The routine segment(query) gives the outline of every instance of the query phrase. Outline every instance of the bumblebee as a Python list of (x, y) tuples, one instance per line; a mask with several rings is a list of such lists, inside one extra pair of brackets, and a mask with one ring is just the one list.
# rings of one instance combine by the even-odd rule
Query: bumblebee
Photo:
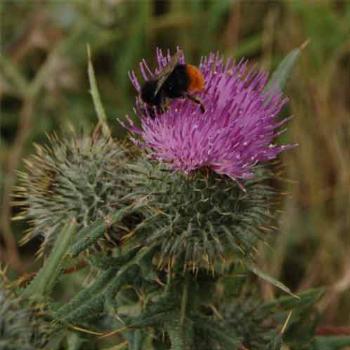
[(199, 98), (194, 95), (195, 93), (203, 91), (205, 86), (205, 80), (200, 70), (194, 65), (178, 63), (182, 53), (181, 51), (177, 51), (177, 53), (173, 55), (170, 61), (161, 71), (156, 78), (145, 82), (141, 89), (140, 95), (142, 100), (150, 107), (154, 107), (160, 113), (164, 112), (170, 99), (187, 98), (200, 106), (200, 110), (204, 113), (205, 109), (203, 104)]

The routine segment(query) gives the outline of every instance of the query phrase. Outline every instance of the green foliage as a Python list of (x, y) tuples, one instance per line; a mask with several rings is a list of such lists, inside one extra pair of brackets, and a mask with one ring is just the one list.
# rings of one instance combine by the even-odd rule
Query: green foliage
[(150, 250), (145, 248), (137, 255), (138, 249), (107, 262), (108, 266), (104, 265), (104, 270), (93, 283), (90, 287), (84, 289), (79, 293), (68, 303), (59, 308), (56, 313), (57, 319), (63, 322), (78, 322), (84, 319), (84, 322), (90, 318), (97, 318), (104, 309), (105, 303), (111, 303), (112, 301), (123, 286), (130, 284), (137, 279), (140, 274), (140, 266), (149, 254)]
[(0, 349), (5, 350), (41, 350), (48, 349), (48, 345), (53, 329), (51, 326), (44, 307), (33, 303), (23, 298), (18, 296), (11, 290), (5, 286), (3, 281), (0, 277)]
[[(241, 184), (205, 169), (189, 176), (169, 171), (165, 166), (128, 153), (110, 137), (91, 62), (89, 62), (89, 77), (94, 104), (99, 117), (99, 125), (91, 136), (81, 136), (74, 134), (62, 141), (55, 137), (50, 139), (50, 145), (37, 148), (37, 155), (27, 161), (27, 173), (21, 173), (22, 185), (19, 192), (25, 207), (25, 216), (33, 219), (33, 228), (28, 237), (44, 236), (43, 249), (56, 240), (46, 264), (21, 295), (43, 300), (48, 297), (62, 270), (63, 263), (83, 253), (91, 268), (99, 270), (94, 279), (65, 304), (50, 304), (54, 317), (63, 331), (69, 327), (79, 330), (92, 327), (94, 334), (122, 334), (131, 349), (178, 350), (198, 350), (209, 347), (214, 350), (239, 349), (243, 346), (252, 350), (280, 349), (283, 343), (296, 348), (313, 342), (314, 327), (305, 327), (301, 319), (306, 319), (303, 306), (313, 304), (316, 299), (309, 295), (298, 298), (275, 300), (271, 303), (263, 303), (258, 296), (237, 295), (233, 298), (217, 299), (215, 291), (221, 282), (227, 274), (237, 275), (236, 267), (240, 265), (244, 273), (251, 271), (290, 294), (289, 289), (251, 264), (259, 241), (265, 242), (273, 216), (275, 192), (270, 185), (273, 175), (264, 167), (256, 167), (254, 178)], [(272, 78), (273, 84), (283, 85), (298, 55), (289, 54)], [(118, 247), (101, 253), (90, 249), (107, 232), (111, 235), (114, 229), (118, 236)], [(67, 345), (79, 349), (85, 341), (67, 335)], [(295, 312), (287, 332), (282, 331), (287, 314), (292, 308)], [(105, 326), (112, 318), (116, 331)], [(152, 335), (145, 332), (147, 328), (153, 329)], [(74, 237), (75, 226), (78, 231)]]
[(270, 316), (269, 310), (264, 310), (261, 303), (258, 299), (246, 297), (234, 301), (233, 303), (227, 304), (223, 304), (221, 307), (223, 320), (222, 322), (224, 328), (234, 330), (237, 335), (242, 339), (242, 344), (249, 349), (265, 349), (275, 335), (277, 327), (270, 322), (272, 321), (267, 318)]
[[(51, 254), (21, 296), (0, 286), (0, 349), (136, 350), (203, 349), (224, 350), (241, 349), (258, 350), (321, 350), (342, 349), (350, 344), (347, 336), (314, 336), (319, 317), (312, 309), (322, 293), (313, 289), (296, 296), (281, 296), (267, 303), (260, 297), (256, 281), (249, 279), (247, 268), (263, 280), (290, 294), (289, 289), (262, 271), (272, 271), (290, 286), (303, 285), (303, 274), (312, 285), (333, 284), (342, 264), (347, 267), (349, 195), (344, 189), (350, 164), (347, 153), (349, 122), (347, 88), (350, 22), (350, 4), (343, 1), (291, 1), (269, 2), (177, 0), (163, 1), (78, 1), (68, 2), (1, 2), (0, 10), (12, 16), (1, 15), (4, 47), (0, 60), (0, 84), (2, 108), (0, 158), (7, 165), (1, 169), (0, 185), (9, 188), (22, 153), (31, 151), (28, 140), (43, 142), (42, 135), (74, 123), (90, 130), (95, 120), (86, 77), (86, 42), (92, 46), (94, 66), (88, 60), (90, 90), (104, 135), (76, 133), (60, 142), (56, 137), (50, 138), (48, 146), (38, 146), (36, 155), (31, 157), (20, 188), (20, 200), (25, 207), (24, 219), (31, 222), (31, 231), (26, 238), (44, 237), (42, 249)], [(282, 55), (309, 38), (310, 43), (301, 56), (301, 48), (294, 49), (281, 63), (272, 77), (271, 85), (283, 86), (298, 59), (298, 73), (288, 87), (291, 113), (297, 116), (288, 137), (302, 145), (290, 160), (288, 176), (299, 181), (285, 207), (286, 213), (281, 223), (280, 241), (263, 261), (262, 270), (250, 264), (258, 243), (266, 241), (265, 227), (276, 214), (272, 202), (276, 185), (266, 173), (259, 181), (245, 184), (246, 193), (236, 184), (205, 173), (186, 178), (147, 161), (139, 160), (131, 167), (124, 148), (110, 138), (106, 121), (130, 111), (135, 92), (129, 87), (127, 73), (142, 57), (149, 58), (155, 46), (174, 49), (179, 44), (195, 65), (200, 55), (218, 49), (226, 55), (256, 59), (268, 66), (279, 62)], [(49, 323), (47, 311), (25, 298), (33, 295), (46, 301), (56, 285), (55, 299), (49, 304), (58, 323)], [(63, 269), (81, 258), (88, 264), (88, 277), (76, 274), (70, 279), (62, 276)], [(332, 320), (349, 321), (345, 304), (327, 317)], [(103, 242), (105, 233), (119, 246), (114, 248), (90, 249)], [(110, 133), (116, 135), (123, 133), (115, 122)], [(77, 221), (76, 235), (70, 225), (71, 216)], [(117, 331), (103, 340), (97, 337), (110, 331)], [(52, 334), (54, 324), (62, 329), (60, 334)], [(103, 108), (97, 86), (94, 69), (104, 104)], [(246, 262), (234, 270), (236, 261)], [(25, 260), (35, 255), (29, 250)]]
[(348, 336), (321, 336), (316, 339), (314, 344), (313, 345), (312, 350), (338, 350), (345, 349), (350, 346), (350, 337)]

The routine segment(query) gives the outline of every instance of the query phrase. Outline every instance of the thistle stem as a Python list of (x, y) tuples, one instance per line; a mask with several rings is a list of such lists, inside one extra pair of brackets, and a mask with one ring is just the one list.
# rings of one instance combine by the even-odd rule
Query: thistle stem
[(171, 344), (171, 350), (189, 350), (190, 348), (191, 341), (190, 337), (191, 333), (191, 322), (187, 316), (188, 310), (189, 292), (190, 274), (186, 273), (185, 277), (183, 281), (183, 291), (181, 299), (180, 310), (179, 317), (174, 317), (173, 321), (169, 322), (167, 330), (170, 338)]
[(181, 326), (183, 326), (185, 321), (186, 316), (186, 312), (188, 300), (188, 292), (189, 276), (190, 275), (186, 274), (183, 289), (183, 291), (181, 303), (180, 318), (180, 322)]

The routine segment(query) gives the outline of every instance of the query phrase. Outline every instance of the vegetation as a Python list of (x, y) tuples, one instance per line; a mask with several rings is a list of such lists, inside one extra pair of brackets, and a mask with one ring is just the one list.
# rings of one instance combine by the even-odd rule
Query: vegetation
[[(3, 270), (0, 287), (0, 349), (19, 349), (18, 340), (23, 338), (24, 349), (169, 349), (345, 349), (350, 346), (349, 303), (350, 161), (350, 1), (290, 1), (112, 0), (59, 2), (46, 0), (35, 2), (0, 2), (1, 32), (0, 79), (1, 125), (0, 159), (1, 163), (0, 256)], [(206, 189), (202, 177), (191, 179), (191, 186), (199, 190), (192, 197), (182, 176), (171, 178), (158, 166), (140, 158), (139, 151), (124, 140), (127, 133), (116, 120), (133, 114), (135, 95), (127, 74), (144, 58), (155, 66), (154, 53), (156, 47), (169, 48), (174, 51), (178, 45), (183, 49), (189, 62), (197, 64), (201, 56), (217, 50), (226, 57), (245, 58), (267, 71), (272, 71), (290, 100), (281, 117), (293, 115), (288, 131), (280, 136), (280, 143), (297, 143), (299, 148), (281, 155), (280, 162), (269, 169), (263, 183), (248, 183), (251, 197), (243, 197), (239, 187), (226, 190), (215, 177)], [(223, 200), (237, 204), (239, 216), (226, 219), (222, 232), (215, 224), (211, 231), (221, 239), (214, 247), (196, 237), (182, 250), (186, 236), (176, 235), (166, 242), (169, 227), (185, 232), (186, 218), (197, 211), (215, 223), (216, 217), (207, 205), (195, 208), (199, 198), (212, 196), (220, 211)], [(242, 238), (239, 225), (249, 213), (249, 227), (257, 227), (252, 236)], [(271, 238), (261, 237), (265, 225), (273, 220), (275, 228)], [(228, 232), (235, 232), (228, 251), (220, 250)], [(260, 214), (261, 205), (271, 211), (272, 219)], [(87, 44), (91, 49), (91, 63), (87, 54)], [(198, 232), (204, 228), (200, 217)], [(159, 218), (158, 209), (166, 215)], [(101, 208), (100, 201), (109, 204)]]

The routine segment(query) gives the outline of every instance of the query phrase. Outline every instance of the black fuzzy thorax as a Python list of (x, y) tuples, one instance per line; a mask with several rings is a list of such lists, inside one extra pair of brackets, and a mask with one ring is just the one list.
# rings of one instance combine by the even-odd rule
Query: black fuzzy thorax
[(163, 90), (164, 90), (166, 96), (170, 98), (178, 98), (184, 96), (184, 94), (187, 90), (190, 82), (190, 79), (187, 73), (186, 66), (187, 65), (182, 64), (178, 64), (174, 69), (165, 82), (163, 86)]
[(155, 92), (157, 87), (157, 80), (150, 80), (145, 82), (141, 89), (141, 97), (144, 102), (151, 105), (160, 106), (164, 102), (165, 98), (176, 98), (183, 97), (188, 88), (190, 82), (190, 78), (187, 73), (186, 66), (185, 64), (177, 64), (174, 69), (170, 74), (161, 87), (158, 93), (155, 96)]

